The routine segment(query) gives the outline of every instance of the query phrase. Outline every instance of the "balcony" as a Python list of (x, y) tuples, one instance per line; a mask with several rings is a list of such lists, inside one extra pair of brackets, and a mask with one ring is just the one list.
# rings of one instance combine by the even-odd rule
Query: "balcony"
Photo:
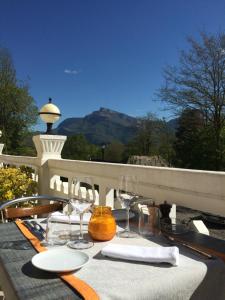
[[(170, 203), (179, 206), (187, 207), (191, 209), (225, 217), (225, 172), (217, 172), (170, 168), (144, 166), (124, 164), (115, 164), (102, 162), (82, 161), (69, 160), (61, 158), (61, 151), (66, 140), (65, 136), (40, 135), (32, 137), (37, 151), (37, 157), (16, 156), (0, 154), (0, 162), (3, 164), (20, 166), (25, 165), (34, 168), (34, 177), (38, 184), (39, 194), (46, 194), (54, 196), (67, 197), (71, 186), (72, 180), (74, 176), (92, 176), (96, 186), (97, 204), (104, 205), (108, 205), (114, 208), (118, 208), (117, 203), (114, 198), (114, 191), (117, 187), (118, 183), (118, 177), (125, 174), (131, 174), (136, 175), (139, 181), (138, 186), (138, 192), (141, 196), (152, 198), (158, 204), (162, 203), (166, 200)], [(214, 230), (214, 236), (220, 236)], [(2, 150), (4, 145), (0, 145)]]
[[(67, 160), (61, 158), (61, 153), (66, 137), (62, 136), (40, 135), (33, 138), (37, 151), (37, 157), (16, 156), (0, 154), (0, 162), (5, 164), (18, 166), (23, 165), (32, 167), (35, 171), (34, 177), (38, 181), (39, 193), (65, 197), (68, 193), (68, 188), (74, 176), (79, 175), (88, 175), (93, 177), (96, 185), (99, 187), (99, 204), (106, 204), (114, 207), (113, 190), (117, 188), (118, 176), (125, 174), (135, 174), (139, 180), (138, 189), (138, 193), (144, 196), (153, 198), (158, 205), (166, 200), (177, 205), (183, 206), (225, 217), (225, 172), (204, 171), (172, 168), (142, 166), (136, 165), (116, 164), (99, 162)], [(68, 178), (68, 183), (60, 180), (61, 177)]]
[[(218, 172), (191, 170), (157, 167), (106, 163), (100, 162), (67, 160), (61, 158), (61, 153), (66, 137), (62, 136), (39, 135), (34, 137), (33, 140), (37, 150), (37, 157), (16, 156), (0, 154), (0, 164), (19, 166), (24, 165), (34, 168), (34, 178), (38, 183), (39, 194), (48, 194), (54, 196), (59, 196), (65, 198), (69, 197), (69, 193), (74, 176), (91, 176), (94, 180), (96, 186), (97, 204), (106, 205), (117, 208), (117, 203), (114, 197), (114, 190), (117, 189), (118, 181), (118, 177), (125, 174), (135, 174), (139, 180), (138, 191), (140, 195), (154, 199), (156, 204), (160, 204), (166, 200), (179, 206), (187, 207), (193, 210), (209, 213), (225, 217), (225, 172)], [(199, 246), (199, 250), (203, 250), (207, 249), (210, 254), (217, 255), (225, 261), (225, 241), (201, 235), (196, 234), (197, 239), (197, 243), (203, 241), (203, 244)], [(190, 239), (189, 235), (189, 243), (193, 245), (196, 241)], [(1, 150), (4, 145), (0, 145)], [(191, 215), (194, 212), (190, 210)]]

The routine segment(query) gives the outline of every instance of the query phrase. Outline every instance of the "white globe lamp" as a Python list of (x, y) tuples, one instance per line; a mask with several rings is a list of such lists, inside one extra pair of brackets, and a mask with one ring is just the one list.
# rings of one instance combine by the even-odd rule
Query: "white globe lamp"
[(50, 98), (49, 98), (49, 103), (45, 104), (40, 110), (39, 114), (41, 119), (47, 124), (47, 127), (46, 134), (51, 134), (52, 132), (52, 127), (55, 122), (58, 121), (61, 115), (60, 111), (58, 107), (52, 103), (52, 99)]

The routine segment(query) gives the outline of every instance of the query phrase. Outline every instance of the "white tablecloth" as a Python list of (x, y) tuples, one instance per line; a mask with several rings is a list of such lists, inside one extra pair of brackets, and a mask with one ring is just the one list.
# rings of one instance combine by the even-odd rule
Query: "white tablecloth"
[[(169, 299), (174, 300), (196, 299), (203, 300), (212, 299), (216, 300), (225, 300), (225, 265), (220, 259), (205, 259), (201, 256), (180, 248), (180, 262), (178, 268), (167, 264), (154, 264), (126, 261), (107, 258), (101, 255), (101, 249), (109, 243), (148, 246), (158, 246), (161, 241), (160, 237), (156, 243), (141, 237), (128, 239), (115, 237), (110, 242), (95, 242), (94, 247), (84, 250), (82, 250), (90, 256), (90, 262), (81, 269), (75, 272), (74, 274), (85, 281), (96, 290), (102, 300), (157, 300)], [(75, 230), (79, 229), (79, 225), (73, 225)], [(163, 242), (165, 246), (165, 239)]]

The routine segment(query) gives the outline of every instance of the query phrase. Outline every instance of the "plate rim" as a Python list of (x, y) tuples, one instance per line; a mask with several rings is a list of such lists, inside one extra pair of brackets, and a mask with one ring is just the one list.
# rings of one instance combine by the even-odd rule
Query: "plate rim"
[[(32, 265), (41, 270), (42, 270), (55, 273), (68, 272), (70, 272), (81, 268), (88, 263), (90, 259), (89, 255), (81, 251), (77, 250), (74, 251), (74, 250), (67, 248), (59, 249), (58, 247), (53, 249), (48, 249), (47, 251), (43, 251), (35, 254), (32, 258), (31, 261)], [(38, 256), (43, 256), (52, 251), (57, 251), (61, 252), (62, 251), (65, 250), (71, 253), (75, 253), (73, 254), (75, 255), (79, 253), (86, 257), (86, 261), (82, 264), (75, 267), (70, 268), (65, 270), (66, 269), (53, 270), (48, 268), (44, 268), (41, 266), (35, 263), (35, 259), (36, 260)]]

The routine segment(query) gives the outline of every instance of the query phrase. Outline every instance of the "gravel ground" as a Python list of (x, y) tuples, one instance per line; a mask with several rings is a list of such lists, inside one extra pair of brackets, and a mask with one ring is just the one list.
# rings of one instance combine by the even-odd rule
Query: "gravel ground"
[[(210, 233), (210, 236), (225, 240), (225, 218), (213, 216), (214, 215), (205, 214), (201, 211), (192, 210), (192, 209), (184, 207), (178, 206), (177, 207), (177, 218), (184, 221), (195, 220), (202, 220), (208, 229)], [(212, 219), (216, 219), (213, 222)]]

